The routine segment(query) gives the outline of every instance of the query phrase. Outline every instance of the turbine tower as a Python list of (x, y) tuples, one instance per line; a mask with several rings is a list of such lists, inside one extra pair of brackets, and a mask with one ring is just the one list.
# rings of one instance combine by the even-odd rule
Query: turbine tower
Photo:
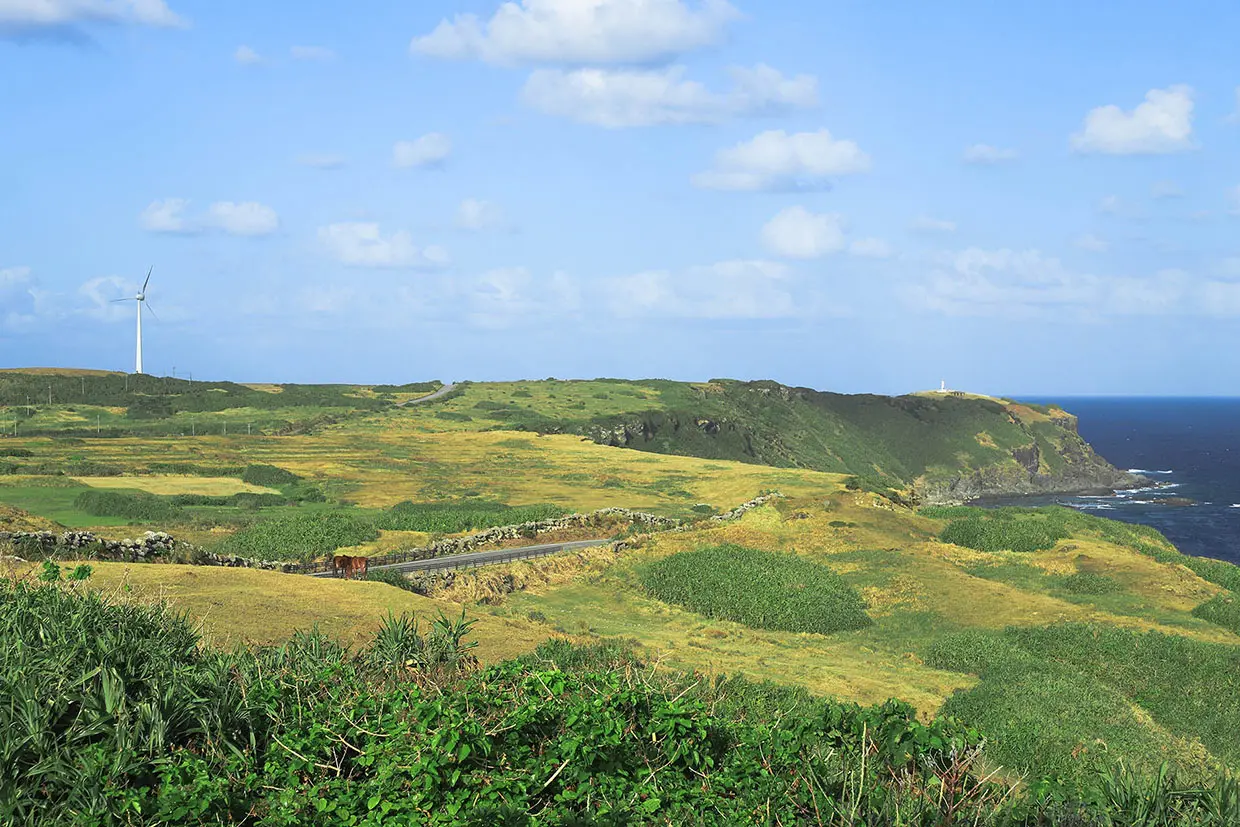
[(153, 269), (153, 265), (149, 270), (141, 288), (137, 295), (131, 298), (124, 298), (112, 301), (116, 302), (135, 300), (137, 313), (136, 342), (136, 363), (135, 374), (143, 374), (142, 329), (142, 310), (144, 303), (153, 317), (157, 318), (146, 297), (146, 291)]

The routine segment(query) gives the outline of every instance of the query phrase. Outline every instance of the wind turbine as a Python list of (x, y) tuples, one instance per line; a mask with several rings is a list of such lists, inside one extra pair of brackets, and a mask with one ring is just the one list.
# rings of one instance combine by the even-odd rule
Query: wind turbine
[(136, 301), (137, 317), (136, 360), (135, 374), (143, 374), (142, 345), (142, 310), (144, 303), (154, 318), (158, 318), (149, 304), (146, 297), (146, 291), (153, 269), (153, 265), (151, 266), (140, 290), (136, 296), (113, 300), (113, 302)]

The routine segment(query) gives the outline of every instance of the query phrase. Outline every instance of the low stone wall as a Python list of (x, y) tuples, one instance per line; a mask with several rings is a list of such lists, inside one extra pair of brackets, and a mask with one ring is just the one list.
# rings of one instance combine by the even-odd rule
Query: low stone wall
[(190, 548), (163, 532), (147, 532), (139, 539), (110, 540), (100, 538), (91, 532), (83, 531), (67, 531), (59, 533), (47, 531), (31, 532), (0, 532), (0, 543), (9, 543), (16, 549), (33, 548), (42, 556), (79, 552), (92, 559), (140, 562), (165, 556), (179, 547)]
[(755, 509), (784, 496), (781, 492), (773, 492), (768, 494), (760, 496), (738, 506), (730, 511), (723, 514), (717, 515), (711, 518), (711, 522), (721, 522), (734, 520), (739, 518), (749, 511)]

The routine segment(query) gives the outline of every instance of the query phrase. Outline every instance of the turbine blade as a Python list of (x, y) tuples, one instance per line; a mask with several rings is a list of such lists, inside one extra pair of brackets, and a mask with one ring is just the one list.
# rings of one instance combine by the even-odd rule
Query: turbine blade
[(143, 285), (141, 292), (145, 293), (145, 291), (153, 270), (153, 264), (149, 270)]
[(122, 298), (111, 300), (112, 303), (128, 301), (136, 299), (130, 297)]
[(158, 321), (158, 316), (154, 312), (149, 302), (150, 301), (144, 301), (140, 303), (146, 305), (146, 310)]

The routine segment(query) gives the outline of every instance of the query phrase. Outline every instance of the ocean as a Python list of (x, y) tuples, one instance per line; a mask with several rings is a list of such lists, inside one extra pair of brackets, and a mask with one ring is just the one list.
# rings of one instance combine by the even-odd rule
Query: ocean
[[(1240, 398), (1165, 398), (1027, 398), (1034, 402), (1054, 402), (1078, 417), (1081, 436), (1094, 447), (1097, 453), (1121, 469), (1129, 469), (1168, 485), (1164, 487), (1121, 492), (1110, 496), (1066, 496), (1022, 499), (1022, 503), (1055, 502), (1112, 519), (1149, 525), (1159, 530), (1184, 553), (1223, 559), (1240, 564)], [(1169, 498), (1188, 498), (1193, 505), (1168, 505)]]

